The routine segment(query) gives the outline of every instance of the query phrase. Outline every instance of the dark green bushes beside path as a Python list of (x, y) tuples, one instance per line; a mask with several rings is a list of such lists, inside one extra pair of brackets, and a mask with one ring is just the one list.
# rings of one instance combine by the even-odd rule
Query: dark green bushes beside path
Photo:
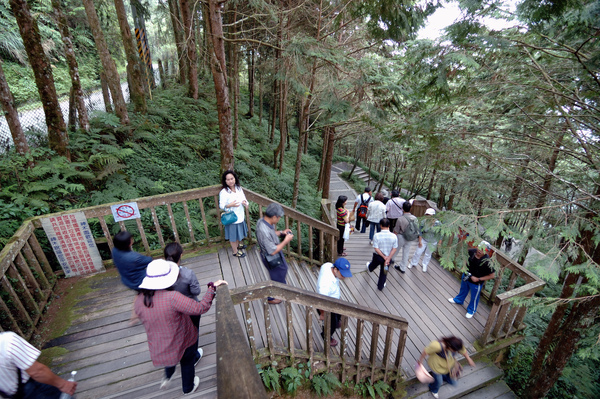
[[(91, 119), (91, 133), (70, 132), (71, 163), (49, 150), (44, 137), (28, 137), (35, 144), (30, 156), (37, 164), (31, 169), (26, 168), (28, 159), (11, 151), (0, 155), (0, 242), (3, 246), (25, 219), (36, 215), (211, 185), (220, 183), (219, 133), (211, 83), (201, 85), (205, 92), (197, 101), (186, 97), (184, 88), (154, 91), (147, 115), (132, 115), (131, 130), (121, 128), (115, 115), (99, 112)], [(235, 167), (243, 186), (285, 204), (291, 204), (293, 185), (297, 134), (293, 133), (282, 174), (272, 168), (272, 156), (275, 145), (270, 143), (266, 119), (260, 124), (257, 116), (249, 120), (240, 118), (238, 147), (235, 152)], [(318, 216), (320, 196), (315, 190), (320, 162), (311, 155), (320, 151), (310, 149), (311, 145), (319, 145), (320, 140), (311, 139), (308, 154), (303, 157), (298, 210), (312, 216)]]

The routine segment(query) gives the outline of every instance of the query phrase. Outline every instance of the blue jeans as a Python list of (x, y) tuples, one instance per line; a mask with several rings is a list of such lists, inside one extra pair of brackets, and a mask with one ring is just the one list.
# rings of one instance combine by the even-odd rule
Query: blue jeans
[(438, 393), (439, 389), (442, 385), (444, 380), (445, 381), (454, 386), (458, 385), (457, 384), (457, 380), (455, 380), (451, 379), (449, 374), (438, 374), (431, 371), (431, 373), (430, 373), (434, 379), (434, 381), (427, 386), (429, 386), (429, 390), (433, 393)]
[[(468, 306), (467, 311), (468, 313), (473, 314), (477, 311), (477, 308), (479, 303), (481, 291), (484, 285), (472, 283), (470, 280), (466, 281), (462, 281), (459, 293), (454, 299), (456, 303), (461, 304), (464, 302), (470, 291), (471, 295), (471, 299)], [(464, 279), (464, 274), (462, 276)]]
[(57, 388), (53, 386), (38, 382), (30, 378), (23, 386), (24, 399), (59, 399), (62, 392)]
[(375, 233), (374, 231), (376, 227), (377, 231), (377, 232), (381, 232), (381, 228), (380, 223), (378, 223), (370, 222), (370, 229), (369, 238), (372, 242)]
[[(196, 339), (196, 342), (190, 346), (185, 350), (180, 362), (182, 378), (182, 388), (184, 393), (188, 393), (193, 390), (194, 385), (195, 369), (194, 365), (198, 358), (198, 343)], [(166, 378), (171, 378), (175, 371), (176, 365), (175, 366), (165, 367), (165, 372)]]

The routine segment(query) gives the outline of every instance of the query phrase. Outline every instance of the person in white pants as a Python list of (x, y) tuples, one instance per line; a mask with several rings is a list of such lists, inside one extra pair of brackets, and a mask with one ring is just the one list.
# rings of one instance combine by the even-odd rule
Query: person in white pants
[(441, 225), (440, 223), (434, 216), (436, 212), (433, 208), (428, 208), (425, 212), (425, 216), (422, 218), (420, 228), (422, 236), (422, 245), (418, 246), (417, 247), (411, 261), (410, 267), (416, 266), (424, 251), (425, 254), (422, 261), (423, 272), (427, 272), (428, 267), (431, 257), (437, 246), (442, 241), (437, 237), (440, 236), (433, 231), (433, 227)]

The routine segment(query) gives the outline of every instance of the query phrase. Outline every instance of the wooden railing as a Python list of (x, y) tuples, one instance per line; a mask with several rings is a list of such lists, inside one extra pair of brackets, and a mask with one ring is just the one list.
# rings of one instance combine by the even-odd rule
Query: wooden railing
[[(394, 380), (401, 375), (401, 366), (407, 334), (408, 322), (404, 318), (283, 284), (272, 281), (269, 281), (231, 290), (231, 298), (234, 305), (241, 304), (242, 310), (239, 319), (246, 328), (246, 333), (251, 352), (255, 362), (273, 364), (283, 358), (284, 364), (299, 362), (308, 362), (312, 365), (321, 364), (326, 371), (338, 372), (341, 381), (353, 379), (357, 382), (367, 377), (373, 382), (380, 379), (386, 381)], [(324, 336), (330, 336), (331, 326), (330, 313), (333, 312), (341, 315), (339, 356), (333, 355), (329, 340), (324, 340), (324, 349), (322, 353), (314, 350), (315, 339), (321, 341), (320, 331), (312, 331), (318, 317), (316, 309), (324, 310)], [(285, 314), (285, 332), (280, 335), (287, 337), (287, 345), (278, 345), (273, 336), (275, 325), (272, 308), (267, 301), (268, 296), (284, 300)], [(266, 330), (266, 344), (264, 348), (259, 348), (256, 343), (262, 338), (254, 330)], [(306, 349), (296, 348), (294, 341), (295, 336), (306, 337)], [(264, 314), (264, 320), (256, 320), (253, 315)], [(258, 306), (263, 312), (253, 312), (253, 306)], [(234, 375), (226, 376), (218, 375), (223, 378), (236, 379)], [(310, 367), (311, 377), (316, 367)], [(235, 319), (229, 323), (237, 324)], [(357, 332), (352, 336), (350, 330)]]
[(505, 254), (493, 247), (494, 253), (491, 257), (499, 263), (500, 269), (496, 271), (496, 277), (491, 291), (483, 291), (483, 295), (493, 305), (482, 334), (479, 340), (482, 345), (486, 345), (515, 334), (525, 328), (523, 321), (527, 310), (526, 306), (518, 306), (512, 300), (519, 297), (531, 297), (545, 286), (545, 282), (519, 264), (515, 263)]
[(0, 283), (1, 287), (0, 306), (0, 331), (10, 330), (29, 340), (32, 336), (46, 306), (52, 294), (56, 281), (56, 277), (35, 234), (35, 227), (31, 220), (26, 220), (0, 253)]
[[(0, 300), (0, 330), (11, 330), (28, 339), (32, 336), (54, 287), (56, 278), (51, 266), (59, 267), (42, 228), (41, 220), (46, 217), (83, 212), (90, 226), (104, 263), (111, 263), (110, 253), (113, 247), (112, 235), (121, 230), (129, 230), (135, 238), (138, 251), (154, 256), (161, 256), (166, 242), (173, 241), (179, 242), (188, 252), (224, 243), (223, 228), (219, 221), (218, 195), (221, 185), (202, 188), (77, 209), (28, 219), (17, 231), (0, 253), (0, 282), (2, 289)], [(286, 253), (308, 263), (320, 265), (332, 259), (334, 245), (339, 233), (334, 227), (282, 205), (285, 211), (284, 226), (295, 231), (295, 238), (285, 249)], [(249, 229), (249, 241), (253, 242), (252, 227), (263, 214), (263, 208), (274, 201), (255, 192), (244, 190), (247, 198), (251, 203), (252, 218), (246, 209), (246, 219)], [(125, 202), (136, 202), (140, 211), (141, 218), (124, 222), (115, 223), (110, 206)]]

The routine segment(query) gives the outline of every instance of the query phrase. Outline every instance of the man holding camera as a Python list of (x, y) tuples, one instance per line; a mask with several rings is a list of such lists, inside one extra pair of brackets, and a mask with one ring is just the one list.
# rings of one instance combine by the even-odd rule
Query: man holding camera
[(477, 310), (481, 293), (486, 281), (495, 278), (495, 273), (491, 266), (489, 257), (485, 251), (491, 250), (491, 245), (486, 241), (481, 241), (477, 247), (469, 250), (469, 257), (467, 262), (468, 268), (468, 272), (462, 274), (462, 281), (460, 290), (457, 296), (447, 299), (450, 303), (463, 304), (470, 290), (471, 295), (471, 299), (467, 308), (466, 318), (471, 319)]

